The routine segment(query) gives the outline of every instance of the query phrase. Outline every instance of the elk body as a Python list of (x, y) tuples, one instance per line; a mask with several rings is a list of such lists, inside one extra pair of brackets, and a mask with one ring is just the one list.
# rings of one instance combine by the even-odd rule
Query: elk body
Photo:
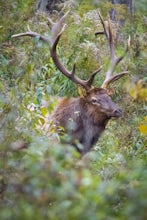
[[(54, 123), (57, 127), (57, 131), (62, 133), (62, 127), (64, 128), (64, 132), (69, 134), (71, 137), (70, 141), (82, 155), (89, 151), (92, 147), (97, 141), (101, 134), (105, 129), (105, 127), (109, 119), (113, 117), (118, 117), (122, 116), (122, 112), (120, 108), (114, 103), (108, 95), (106, 90), (101, 88), (93, 88), (87, 92), (86, 96), (81, 98), (63, 98), (58, 105), (53, 115), (53, 119)], [(78, 148), (78, 144), (77, 146), (76, 141), (77, 139), (83, 146), (83, 148)]]
[[(75, 83), (81, 86), (85, 89), (85, 94), (83, 97), (73, 98), (62, 98), (58, 104), (52, 116), (52, 122), (55, 127), (55, 129), (60, 135), (63, 134), (63, 131), (71, 137), (70, 141), (73, 146), (82, 154), (87, 153), (94, 145), (97, 141), (101, 134), (105, 129), (107, 122), (113, 117), (118, 118), (122, 116), (122, 111), (111, 99), (108, 93), (107, 89), (109, 84), (119, 79), (127, 73), (127, 71), (117, 74), (113, 74), (115, 68), (118, 64), (124, 57), (128, 51), (130, 39), (129, 38), (128, 43), (123, 55), (119, 57), (115, 56), (114, 43), (110, 19), (108, 19), (108, 25), (106, 26), (102, 16), (98, 11), (103, 28), (103, 32), (98, 32), (95, 34), (104, 34), (108, 42), (110, 50), (110, 63), (107, 71), (105, 80), (100, 88), (94, 87), (92, 85), (95, 75), (103, 68), (101, 67), (97, 70), (93, 72), (88, 80), (83, 80), (79, 78), (75, 75), (75, 64), (73, 67), (72, 71), (67, 70), (64, 66), (60, 61), (56, 52), (56, 48), (65, 26), (64, 26), (59, 34), (59, 29), (62, 25), (68, 13), (68, 12), (56, 23), (54, 23), (49, 19), (52, 25), (52, 37), (53, 38), (49, 39), (44, 36), (32, 31), (29, 28), (27, 32), (11, 36), (14, 37), (20, 37), (25, 36), (38, 37), (47, 44), (51, 43), (50, 52), (53, 61), (56, 66), (64, 75)], [(78, 147), (77, 141), (82, 144), (82, 148)]]

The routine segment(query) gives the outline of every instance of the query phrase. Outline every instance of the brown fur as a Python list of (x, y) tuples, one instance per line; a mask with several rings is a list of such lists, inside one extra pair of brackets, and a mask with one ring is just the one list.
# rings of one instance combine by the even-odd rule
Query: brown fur
[[(106, 124), (111, 117), (121, 117), (121, 110), (111, 99), (108, 95), (106, 90), (97, 88), (91, 88), (87, 93), (85, 97), (71, 98), (65, 98), (61, 99), (55, 110), (52, 118), (58, 132), (61, 134), (61, 127), (63, 127), (65, 132), (71, 136), (71, 142), (82, 155), (88, 152), (98, 140), (101, 134), (105, 129)], [(76, 141), (78, 141), (83, 145), (82, 149), (78, 148)], [(93, 99), (98, 101), (94, 103)]]

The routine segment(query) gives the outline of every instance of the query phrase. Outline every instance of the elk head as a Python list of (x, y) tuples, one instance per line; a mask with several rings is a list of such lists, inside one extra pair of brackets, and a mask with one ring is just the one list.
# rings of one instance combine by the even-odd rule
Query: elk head
[(100, 88), (94, 88), (96, 87), (89, 89), (86, 94), (85, 98), (85, 102), (90, 105), (89, 106), (89, 107), (95, 114), (95, 112), (99, 112), (99, 117), (103, 115), (108, 118), (115, 117), (120, 117), (122, 116), (122, 112), (121, 108), (116, 105), (112, 100), (109, 95), (106, 89)]

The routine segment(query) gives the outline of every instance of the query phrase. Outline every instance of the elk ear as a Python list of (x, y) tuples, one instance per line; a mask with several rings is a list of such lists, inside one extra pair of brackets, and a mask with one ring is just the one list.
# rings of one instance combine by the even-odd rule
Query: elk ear
[(113, 88), (109, 88), (108, 90), (107, 88), (107, 94), (110, 96), (112, 96), (115, 92)]
[(80, 97), (84, 97), (88, 94), (87, 93), (86, 89), (82, 86), (78, 85), (78, 93)]

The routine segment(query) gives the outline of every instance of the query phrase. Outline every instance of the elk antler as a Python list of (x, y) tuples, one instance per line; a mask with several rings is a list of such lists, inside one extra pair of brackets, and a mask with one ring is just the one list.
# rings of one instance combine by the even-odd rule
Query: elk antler
[(75, 75), (75, 70), (76, 66), (75, 63), (71, 72), (67, 70), (64, 66), (60, 61), (57, 54), (56, 49), (57, 45), (62, 34), (62, 32), (59, 34), (58, 35), (53, 42), (54, 42), (50, 50), (51, 54), (51, 56), (56, 66), (64, 75), (75, 83), (80, 85), (84, 87), (85, 89), (89, 89), (91, 86), (93, 82), (95, 76), (102, 68), (102, 66), (91, 74), (90, 78), (87, 80), (83, 80), (76, 76)]
[(115, 75), (113, 75), (115, 68), (123, 58), (124, 58), (128, 51), (130, 46), (130, 36), (129, 36), (126, 48), (123, 54), (119, 57), (116, 56), (114, 46), (114, 41), (112, 32), (112, 28), (111, 24), (110, 17), (108, 17), (108, 26), (106, 26), (106, 23), (105, 23), (103, 18), (99, 10), (99, 15), (104, 31), (98, 32), (95, 33), (95, 35), (101, 34), (105, 34), (106, 37), (108, 41), (110, 49), (110, 62), (108, 70), (107, 70), (105, 79), (101, 87), (106, 89), (110, 83), (111, 83), (119, 79), (124, 76), (124, 75), (128, 73), (128, 71), (125, 71)]
[(15, 35), (12, 35), (12, 38), (16, 38), (25, 36), (36, 37), (37, 37), (44, 42), (50, 45), (51, 43), (50, 52), (50, 53), (54, 63), (59, 70), (68, 78), (73, 81), (73, 82), (82, 86), (87, 90), (90, 88), (93, 82), (95, 76), (102, 68), (102, 66), (98, 69), (92, 73), (88, 80), (83, 80), (76, 76), (75, 77), (75, 72), (76, 66), (74, 63), (72, 71), (67, 70), (63, 64), (61, 62), (58, 57), (56, 49), (57, 47), (57, 45), (64, 30), (66, 25), (65, 24), (63, 25), (64, 22), (69, 12), (69, 10), (65, 15), (60, 18), (59, 21), (55, 23), (49, 18), (48, 19), (52, 26), (51, 33), (52, 33), (52, 37), (49, 39), (46, 37), (36, 32), (31, 31), (29, 27), (28, 26), (28, 31), (24, 33), (20, 33)]

